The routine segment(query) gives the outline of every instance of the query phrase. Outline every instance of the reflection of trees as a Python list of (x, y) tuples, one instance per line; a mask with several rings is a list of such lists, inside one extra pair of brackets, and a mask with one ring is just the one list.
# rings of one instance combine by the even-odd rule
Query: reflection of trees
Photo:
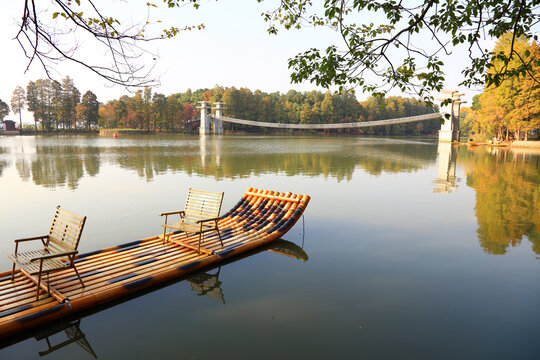
[(7, 159), (4, 159), (4, 154), (8, 153), (6, 152), (8, 151), (1, 147), (0, 148), (0, 178), (2, 175), (5, 167), (6, 169), (8, 164)]
[(71, 189), (77, 188), (80, 178), (86, 175), (94, 176), (100, 172), (100, 156), (104, 153), (113, 163), (117, 163), (121, 168), (133, 170), (141, 177), (150, 180), (155, 176), (169, 172), (182, 172), (190, 175), (195, 174), (222, 179), (227, 178), (232, 179), (276, 173), (292, 176), (298, 175), (331, 177), (341, 181), (351, 179), (355, 169), (360, 168), (370, 174), (377, 176), (384, 172), (395, 173), (416, 171), (436, 161), (436, 148), (429, 144), (397, 142), (384, 142), (372, 140), (355, 142), (329, 139), (320, 147), (318, 139), (302, 138), (298, 139), (276, 138), (247, 139), (203, 138), (205, 141), (166, 142), (141, 140), (136, 146), (121, 146), (102, 149), (94, 146), (55, 145), (50, 142), (45, 145), (37, 145), (32, 155), (21, 155), (15, 159), (15, 164), (20, 177), (25, 180), (31, 177), (34, 183), (48, 187), (54, 187), (66, 184)]
[(16, 160), (16, 167), (20, 177), (23, 179), (29, 179), (30, 173), (35, 184), (53, 188), (65, 184), (71, 189), (76, 189), (79, 181), (85, 174), (93, 176), (99, 173), (99, 148), (95, 147), (61, 146), (37, 146), (35, 154), (29, 158), (20, 158)]
[(140, 146), (116, 149), (120, 166), (136, 170), (139, 176), (151, 179), (155, 175), (169, 171), (177, 171), (214, 177), (218, 179), (229, 178), (242, 178), (269, 173), (282, 173), (290, 176), (299, 175), (333, 177), (339, 181), (351, 179), (356, 167), (362, 168), (370, 174), (379, 175), (384, 172), (398, 173), (416, 171), (435, 161), (436, 157), (436, 148), (425, 144), (378, 144), (353, 146), (349, 149), (340, 148), (336, 151), (317, 151), (312, 149), (299, 153), (297, 148), (290, 151), (272, 151), (271, 146), (260, 152), (256, 149), (244, 151), (235, 148), (207, 146), (202, 150), (184, 147), (164, 147)]
[(437, 151), (436, 147), (426, 144), (418, 144), (404, 143), (403, 142), (392, 144), (376, 144), (368, 146), (357, 147), (358, 159), (357, 163), (368, 173), (374, 175), (379, 175), (384, 172), (391, 173), (413, 172), (426, 167), (435, 161), (437, 156)]
[(464, 165), (467, 176), (467, 185), (476, 190), (476, 214), (478, 222), (478, 236), (481, 245), (488, 254), (506, 254), (508, 246), (518, 246), (525, 235), (531, 241), (533, 250), (536, 254), (540, 254), (540, 189), (538, 185), (540, 181), (540, 159), (539, 155), (534, 155), (499, 149), (492, 149), (492, 153), (486, 152), (485, 147), (473, 150), (460, 149), (459, 162)]

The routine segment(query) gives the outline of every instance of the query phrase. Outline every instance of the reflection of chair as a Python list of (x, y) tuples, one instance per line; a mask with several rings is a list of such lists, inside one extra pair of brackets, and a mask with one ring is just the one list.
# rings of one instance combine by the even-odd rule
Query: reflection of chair
[[(48, 280), (46, 287), (42, 282), (42, 275), (69, 268), (73, 268), (83, 288), (84, 284), (74, 264), (74, 257), (78, 253), (77, 248), (86, 218), (70, 212), (58, 206), (48, 235), (15, 240), (15, 253), (8, 256), (13, 262), (12, 280), (14, 279), (15, 267), (17, 264), (24, 275), (37, 284), (36, 300), (39, 299), (40, 288), (42, 288), (58, 300), (62, 302), (67, 298), (50, 286)], [(41, 240), (44, 248), (41, 249), (18, 253), (19, 242), (33, 241), (31, 240)]]
[[(167, 212), (158, 214), (165, 217), (165, 223), (161, 226), (164, 227), (163, 242), (171, 240), (169, 235), (166, 229), (170, 229), (186, 233), (187, 237), (189, 234), (198, 234), (198, 245), (196, 246), (187, 242), (188, 238), (184, 241), (175, 239), (172, 241), (178, 244), (198, 251), (199, 252), (211, 253), (211, 251), (201, 248), (202, 233), (213, 231), (217, 231), (221, 244), (223, 245), (218, 226), (219, 214), (223, 198), (223, 192), (212, 192), (192, 189), (190, 188), (188, 194), (184, 210), (180, 211)], [(180, 222), (168, 223), (168, 216), (176, 214), (180, 216)]]
[(223, 291), (221, 287), (222, 282), (219, 280), (219, 276), (221, 268), (221, 266), (215, 274), (204, 273), (200, 273), (190, 277), (187, 279), (191, 286), (191, 290), (195, 292), (199, 296), (205, 295), (212, 298), (221, 301), (224, 305), (225, 301)]
[[(79, 320), (62, 324), (53, 328), (48, 329), (36, 335), (35, 339), (39, 341), (45, 339), (48, 346), (47, 350), (39, 352), (39, 356), (43, 356), (66, 346), (74, 342), (76, 342), (78, 345), (95, 358), (97, 359), (97, 356), (90, 345), (86, 338), (84, 333), (80, 330), (80, 318)], [(50, 337), (64, 330), (68, 339), (56, 345), (51, 345), (49, 338)]]

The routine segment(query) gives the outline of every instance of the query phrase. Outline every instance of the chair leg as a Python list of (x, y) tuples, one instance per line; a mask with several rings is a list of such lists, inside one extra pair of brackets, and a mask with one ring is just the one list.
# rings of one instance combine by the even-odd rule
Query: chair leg
[(202, 232), (199, 233), (198, 249), (198, 253), (200, 254), (200, 250), (202, 237)]
[(217, 228), (217, 224), (216, 223), (216, 228), (220, 241), (220, 242), (223, 247), (223, 244), (220, 232), (218, 226)]
[(40, 287), (41, 275), (41, 270), (38, 275), (37, 289), (36, 294), (36, 301), (39, 300)]
[(162, 244), (165, 244), (165, 239), (167, 228), (164, 227), (162, 242)]
[(14, 262), (13, 264), (11, 278), (12, 282), (14, 280), (14, 276), (15, 268), (16, 264)]
[(73, 266), (74, 271), (75, 271), (78, 278), (83, 288), (84, 286), (85, 288), (85, 286), (81, 278), (77, 269), (76, 270), (76, 266)]

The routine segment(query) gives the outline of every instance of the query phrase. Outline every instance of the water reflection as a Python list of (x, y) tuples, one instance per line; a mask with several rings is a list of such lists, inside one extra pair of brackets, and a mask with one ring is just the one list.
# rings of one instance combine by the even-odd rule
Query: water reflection
[[(80, 326), (81, 319), (63, 323), (50, 328), (35, 335), (34, 337), (38, 342), (44, 339), (49, 349), (37, 353), (41, 356), (44, 356), (49, 354), (73, 343), (75, 343), (86, 352), (94, 358), (98, 358), (87, 339), (85, 334), (81, 331)], [(49, 338), (64, 331), (66, 340), (56, 344), (52, 345)]]
[(151, 180), (157, 175), (169, 172), (181, 172), (216, 178), (216, 180), (242, 178), (269, 173), (282, 173), (288, 176), (302, 175), (331, 177), (341, 181), (350, 181), (355, 170), (361, 169), (372, 175), (380, 176), (384, 172), (391, 173), (412, 172), (427, 167), (436, 160), (436, 150), (430, 143), (385, 141), (369, 139), (323, 139), (319, 147), (316, 140), (309, 138), (292, 139), (288, 138), (242, 138), (206, 137), (202, 136), (192, 140), (145, 139), (112, 145), (106, 143), (100, 147), (93, 143), (86, 146), (73, 146), (60, 141), (36, 141), (35, 146), (29, 154), (18, 150), (13, 152), (17, 171), (21, 179), (26, 180), (32, 179), (35, 184), (50, 188), (67, 185), (69, 189), (77, 189), (80, 178), (98, 175), (101, 162), (106, 161), (125, 169), (134, 170), (139, 177)]
[(540, 254), (540, 158), (537, 154), (524, 151), (481, 147), (473, 149), (462, 147), (459, 154), (459, 162), (463, 167), (467, 176), (466, 184), (476, 190), (476, 204), (475, 208), (478, 225), (478, 240), (486, 253), (498, 255), (507, 253), (509, 247), (519, 246), (524, 236), (532, 243), (532, 249), (536, 254)]
[(6, 169), (8, 165), (8, 161), (6, 157), (7, 153), (7, 149), (0, 147), (0, 178), (2, 175), (5, 167)]
[[(308, 256), (302, 248), (292, 242), (283, 239), (279, 239), (268, 244), (247, 252), (226, 260), (218, 266), (194, 274), (184, 278), (190, 285), (192, 291), (199, 296), (206, 296), (219, 301), (225, 305), (225, 300), (222, 287), (223, 282), (219, 278), (222, 267), (226, 265), (243, 259), (265, 251), (282, 255), (305, 262), (308, 260)], [(33, 336), (38, 342), (44, 340), (48, 347), (47, 349), (37, 353), (41, 356), (44, 356), (71, 344), (75, 343), (96, 359), (97, 356), (85, 335), (80, 328), (81, 319), (92, 315), (109, 307), (117, 305), (115, 302), (114, 304), (105, 306), (79, 316), (72, 317), (69, 321), (60, 321), (44, 327), (38, 330), (16, 335), (10, 338), (5, 338), (0, 340), (0, 349), (10, 346)], [(146, 290), (145, 292), (134, 295), (134, 297), (142, 296), (148, 293), (160, 288), (182, 280), (182, 279)], [(54, 337), (55, 344), (50, 340)], [(63, 331), (65, 336), (61, 337)]]
[(33, 153), (29, 154), (21, 153), (17, 154), (15, 165), (19, 176), (22, 180), (26, 181), (31, 178), (34, 183), (49, 188), (65, 185), (72, 190), (76, 189), (81, 178), (85, 176), (94, 176), (99, 173), (100, 165), (100, 148), (92, 146), (84, 146), (86, 147), (64, 145), (62, 146), (41, 146), (37, 145)]
[(190, 277), (186, 279), (190, 283), (191, 289), (194, 292), (199, 296), (207, 296), (214, 299), (219, 301), (225, 304), (225, 300), (222, 288), (221, 287), (222, 282), (219, 279), (219, 275), (221, 270), (220, 266), (215, 274), (205, 273), (200, 273)]
[(460, 182), (462, 180), (456, 177), (457, 150), (456, 146), (450, 143), (444, 143), (442, 142), (438, 144), (438, 177), (433, 182), (436, 186), (432, 191), (436, 193), (450, 193), (456, 190), (457, 186), (456, 182)]

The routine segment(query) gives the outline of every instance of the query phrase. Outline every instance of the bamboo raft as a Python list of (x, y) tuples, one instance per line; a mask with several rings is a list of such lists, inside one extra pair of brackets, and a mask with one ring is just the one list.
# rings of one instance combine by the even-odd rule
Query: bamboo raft
[[(61, 302), (47, 293), (42, 293), (36, 301), (36, 285), (16, 268), (13, 281), (11, 279), (12, 271), (0, 272), (0, 338), (4, 338), (42, 325), (131, 295), (157, 285), (182, 277), (187, 274), (266, 244), (278, 239), (291, 229), (303, 213), (310, 199), (309, 195), (301, 195), (249, 188), (238, 203), (218, 221), (222, 244), (216, 232), (206, 232), (203, 237), (205, 252), (197, 252), (196, 247), (198, 237), (175, 232), (167, 234), (174, 241), (164, 242), (160, 235), (79, 255), (75, 259), (76, 266), (85, 284), (83, 288), (73, 269), (52, 273), (48, 280), (50, 288), (61, 294), (66, 300)], [(181, 245), (193, 242), (193, 247)]]

